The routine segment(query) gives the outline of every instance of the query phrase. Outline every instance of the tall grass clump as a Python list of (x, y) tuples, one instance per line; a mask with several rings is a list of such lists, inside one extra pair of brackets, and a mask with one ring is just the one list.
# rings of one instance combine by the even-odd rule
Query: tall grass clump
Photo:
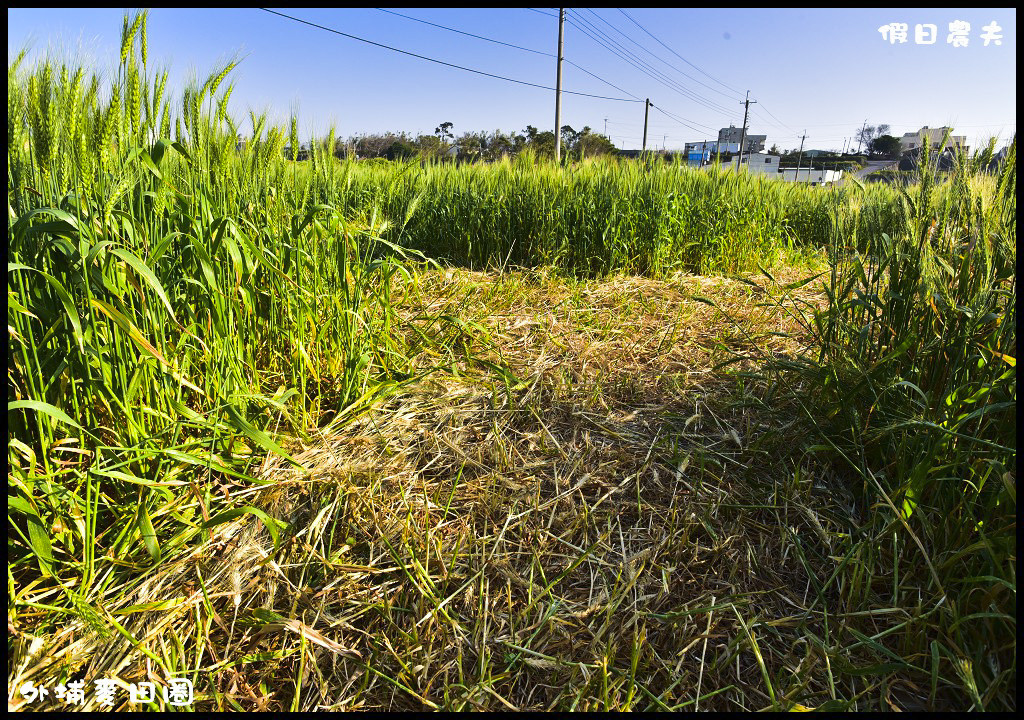
[[(835, 592), (842, 600), (844, 612), (856, 612), (872, 621), (845, 625), (833, 641), (847, 650), (871, 651), (878, 664), (874, 671), (918, 678), (934, 702), (938, 694), (964, 708), (1012, 710), (1015, 706), (1016, 638), (1016, 215), (1015, 140), (1002, 167), (994, 175), (981, 172), (985, 164), (961, 155), (955, 169), (941, 182), (926, 150), (918, 183), (900, 190), (895, 203), (851, 205), (835, 218), (826, 306), (806, 319), (811, 342), (802, 357), (775, 364), (783, 385), (791, 388), (818, 435), (815, 452), (823, 451), (859, 498), (858, 516), (835, 574), (820, 587), (819, 602)], [(901, 607), (900, 620), (887, 623), (865, 611)]]
[(416, 161), (354, 166), (337, 201), (351, 212), (365, 212), (366, 207), (381, 207), (389, 217), (407, 219), (391, 237), (438, 259), (471, 267), (550, 266), (577, 277), (596, 277), (618, 272), (657, 276), (680, 270), (699, 273), (752, 271), (778, 262), (781, 253), (798, 246), (821, 247), (825, 241), (832, 207), (846, 200), (841, 190), (800, 186), (715, 168), (707, 172), (676, 164), (590, 160), (568, 167), (535, 160), (525, 153), (514, 161), (460, 165)]
[(97, 604), (97, 598), (124, 590), (238, 512), (257, 513), (276, 537), (280, 524), (244, 499), (257, 484), (254, 462), (268, 453), (286, 455), (281, 438), (341, 418), (385, 390), (404, 366), (403, 350), (394, 333), (393, 280), (405, 273), (394, 248), (377, 251), (389, 223), (370, 208), (357, 218), (312, 197), (336, 180), (337, 169), (319, 171), (306, 182), (289, 182), (295, 171), (282, 155), (286, 133), (253, 114), (251, 140), (240, 148), (237, 129), (227, 110), (232, 62), (185, 89), (178, 104), (167, 95), (167, 71), (153, 71), (147, 57), (145, 13), (125, 18), (119, 63), (107, 84), (93, 72), (44, 58), (26, 67), (24, 52), (8, 65), (8, 285), (9, 589), (12, 624), (45, 597), (46, 620), (34, 628), (43, 634), (68, 612), (84, 618), (101, 634), (124, 629)]

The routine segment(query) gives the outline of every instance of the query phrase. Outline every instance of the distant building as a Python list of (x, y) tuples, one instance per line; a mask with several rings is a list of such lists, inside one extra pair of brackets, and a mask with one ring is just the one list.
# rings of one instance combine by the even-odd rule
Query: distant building
[(988, 172), (994, 172), (999, 170), (1001, 164), (1006, 158), (1008, 154), (1009, 146), (1005, 146), (995, 153), (992, 158), (987, 167)]
[(675, 156), (680, 154), (676, 151), (666, 151), (659, 149), (637, 150), (631, 150), (623, 149), (617, 151), (615, 156), (619, 158), (629, 158), (652, 157), (656, 157), (666, 161), (671, 162)]
[(744, 144), (743, 153), (763, 151), (767, 136), (747, 134), (743, 138), (743, 129), (730, 125), (730, 127), (720, 129), (718, 137), (718, 142), (723, 144), (728, 143), (741, 143), (741, 137)]
[(901, 153), (921, 147), (924, 143), (924, 138), (927, 137), (930, 145), (935, 149), (942, 143), (948, 131), (950, 136), (946, 146), (967, 149), (966, 136), (952, 136), (953, 127), (930, 128), (924, 125), (919, 131), (912, 133), (905, 133), (900, 140)]
[(789, 182), (795, 182), (808, 183), (813, 186), (826, 186), (837, 182), (842, 178), (843, 172), (838, 170), (830, 170), (806, 168), (792, 168), (779, 171), (779, 178), (784, 181)]
[(725, 153), (734, 154), (738, 153), (739, 147), (739, 142), (729, 143), (724, 143), (712, 141), (703, 141), (699, 142), (685, 143), (685, 154), (698, 153), (712, 154)]
[(721, 143), (713, 141), (703, 141), (699, 142), (685, 143), (684, 154), (687, 159), (688, 164), (698, 166), (713, 162), (717, 155), (722, 154), (728, 154), (733, 155), (738, 153), (739, 149), (739, 143)]
[[(946, 172), (952, 171), (956, 164), (956, 159), (953, 148), (948, 146), (938, 153), (937, 146), (932, 148), (930, 162), (931, 166), (941, 171)], [(912, 172), (918, 169), (923, 151), (920, 146), (906, 151), (901, 157), (898, 163), (898, 169), (902, 172)]]
[[(780, 171), (779, 167), (780, 157), (766, 153), (758, 152), (742, 155), (742, 167), (752, 173), (763, 174), (777, 175)], [(738, 155), (732, 159), (731, 163), (732, 167), (739, 167), (741, 159)]]
[(795, 182), (808, 183), (813, 186), (830, 185), (839, 181), (843, 172), (835, 170), (813, 169), (809, 167), (795, 168), (783, 169), (778, 166), (781, 160), (779, 156), (761, 152), (743, 155), (742, 159), (738, 156), (733, 158), (730, 163), (733, 168), (740, 167), (748, 173), (757, 174), (788, 182)]

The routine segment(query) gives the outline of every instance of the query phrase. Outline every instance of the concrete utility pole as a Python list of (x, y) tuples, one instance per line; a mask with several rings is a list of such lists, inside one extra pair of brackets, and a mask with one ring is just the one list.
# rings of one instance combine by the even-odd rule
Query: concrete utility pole
[(647, 134), (648, 124), (648, 120), (650, 103), (649, 98), (645, 100), (645, 116), (644, 129), (642, 151), (646, 151)]
[(607, 126), (608, 118), (605, 118), (604, 121), (604, 134), (607, 138)]
[(863, 140), (864, 132), (866, 128), (867, 119), (865, 119), (860, 135), (858, 138), (858, 155), (860, 154), (861, 146)]
[(806, 136), (806, 129), (801, 139), (801, 144), (799, 153), (798, 158), (798, 164), (795, 177), (795, 182), (799, 182), (799, 175), (800, 167), (802, 159), (802, 154), (804, 143)]
[(741, 138), (739, 150), (739, 160), (737, 166), (738, 171), (741, 167), (744, 148), (749, 105), (752, 102), (756, 103), (758, 101), (749, 101), (749, 89), (746, 94), (746, 99), (744, 102), (745, 108), (743, 124), (741, 134)]
[(665, 151), (666, 147), (667, 135), (663, 135), (663, 152)]
[(554, 130), (555, 138), (555, 153), (556, 161), (560, 161), (561, 144), (560, 121), (560, 104), (563, 54), (564, 44), (564, 24), (565, 12), (564, 8), (559, 8), (559, 23), (556, 80), (555, 119), (555, 126)]
[(842, 158), (845, 153), (847, 140), (845, 137), (842, 149), (834, 165), (834, 171), (838, 171), (838, 166)]

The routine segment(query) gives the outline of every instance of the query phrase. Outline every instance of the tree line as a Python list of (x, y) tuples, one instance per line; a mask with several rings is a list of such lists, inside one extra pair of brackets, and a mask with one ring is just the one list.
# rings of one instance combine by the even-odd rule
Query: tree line
[[(553, 158), (555, 153), (555, 135), (553, 131), (541, 131), (529, 124), (523, 132), (496, 130), (492, 132), (466, 132), (456, 138), (452, 122), (444, 122), (437, 126), (433, 134), (412, 135), (406, 132), (373, 133), (336, 139), (331, 150), (336, 157), (354, 156), (362, 159), (383, 158), (391, 160), (445, 158), (464, 162), (481, 161), (496, 161), (506, 157), (512, 158), (528, 149), (539, 157)], [(611, 140), (586, 126), (578, 131), (567, 125), (561, 127), (562, 157), (573, 160), (600, 155), (614, 155), (617, 151)], [(301, 145), (297, 156), (301, 160), (308, 157), (308, 143)], [(291, 157), (291, 146), (285, 149), (286, 156)]]

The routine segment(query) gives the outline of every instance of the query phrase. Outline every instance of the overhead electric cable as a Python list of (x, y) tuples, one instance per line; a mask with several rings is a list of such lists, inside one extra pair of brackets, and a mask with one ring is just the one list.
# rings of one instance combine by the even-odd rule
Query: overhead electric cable
[[(449, 31), (482, 40), (549, 57), (556, 57), (553, 53), (546, 52), (532, 49), (463, 31), (453, 28), (381, 8), (374, 8), (380, 11)], [(563, 62), (572, 66), (592, 77), (632, 97), (642, 103), (640, 98), (582, 67), (568, 59), (563, 57)]]
[[(598, 27), (574, 11), (571, 16), (586, 27), (571, 23), (594, 41), (600, 41), (604, 47), (636, 67), (646, 74), (667, 87), (681, 94), (688, 99), (702, 105), (708, 109), (728, 115), (732, 114), (730, 110), (712, 101), (708, 100), (677, 82), (661, 71), (655, 68), (606, 33)], [(600, 40), (590, 33), (595, 33), (601, 36)], [(607, 46), (606, 42), (612, 44), (614, 48)]]
[(783, 127), (790, 130), (795, 133), (797, 132), (792, 128), (787, 125), (780, 120), (764, 107), (763, 103), (758, 101), (762, 109), (770, 116), (782, 124)]
[[(396, 48), (343, 32), (318, 24), (265, 8), (258, 9), (292, 20), (296, 22), (327, 31), (342, 36), (423, 60), (485, 76), (503, 80), (522, 85), (553, 91), (555, 88), (525, 81), (515, 79), (450, 63)], [(562, 90), (563, 93), (600, 99), (625, 102), (643, 102), (642, 100), (612, 97), (566, 90)]]
[(588, 7), (587, 11), (638, 47), (676, 72), (711, 91), (719, 94), (731, 100), (735, 100), (735, 96), (726, 93), (705, 83), (683, 71), (654, 53), (646, 47), (638, 42), (606, 19)]
[(374, 8), (377, 10), (389, 14), (398, 16), (403, 18), (471, 37), (490, 42), (549, 57), (554, 57), (553, 53), (536, 50), (482, 36), (460, 30), (399, 13), (394, 11), (381, 8)]
[[(699, 133), (704, 132), (696, 127), (694, 127), (682, 119), (677, 117), (661, 108), (652, 104), (651, 107), (652, 107), (671, 119), (695, 132)], [(718, 131), (708, 126), (702, 125), (698, 123), (693, 123), (716, 133)]]
[(714, 77), (679, 54), (647, 30), (628, 14), (619, 7), (619, 11), (632, 22), (656, 41), (677, 57), (712, 80), (726, 88), (740, 95), (739, 91), (727, 85)]
[(766, 124), (771, 126), (781, 131), (791, 131), (792, 129), (784, 126), (767, 118), (756, 112), (756, 109), (752, 109), (750, 114), (751, 118), (755, 118)]
[[(591, 33), (588, 28), (576, 23), (571, 17), (567, 17), (568, 22), (589, 38), (603, 47), (610, 52), (634, 67), (646, 75), (668, 88), (695, 102), (702, 104), (708, 109), (720, 114), (730, 115), (725, 109), (720, 109), (701, 103), (697, 99), (693, 98), (691, 93), (684, 88), (682, 89), (669, 78), (662, 79), (626, 55), (611, 47), (602, 40)], [(589, 23), (584, 22), (583, 18), (575, 17), (589, 27)], [(658, 73), (665, 77), (663, 73), (654, 70)]]

